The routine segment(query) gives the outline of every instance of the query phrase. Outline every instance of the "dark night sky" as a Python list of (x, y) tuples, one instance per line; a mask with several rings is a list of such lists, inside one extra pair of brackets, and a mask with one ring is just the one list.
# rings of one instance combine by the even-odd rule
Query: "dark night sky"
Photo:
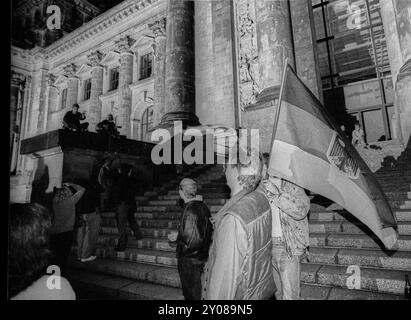
[(87, 0), (91, 3), (97, 6), (98, 7), (103, 6), (104, 10), (106, 10), (110, 8), (123, 1), (124, 0)]
[[(123, 1), (124, 0), (88, 0), (89, 2), (98, 7), (103, 9), (104, 11), (110, 8)], [(20, 2), (25, 0), (12, 0), (12, 7), (14, 7)]]

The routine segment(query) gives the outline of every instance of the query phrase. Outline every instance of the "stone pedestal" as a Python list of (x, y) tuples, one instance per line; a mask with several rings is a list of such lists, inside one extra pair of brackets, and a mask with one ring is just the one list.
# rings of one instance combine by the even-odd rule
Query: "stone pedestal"
[(182, 121), (184, 125), (198, 125), (198, 119), (195, 113), (195, 96), (194, 53), (194, 1), (172, 0), (168, 0), (167, 17), (166, 69), (165, 92), (165, 113), (161, 121), (161, 126), (172, 126), (175, 121)]
[[(17, 202), (35, 201), (47, 205), (54, 187), (60, 187), (63, 182), (72, 182), (77, 183), (87, 188), (96, 184), (99, 170), (105, 159), (109, 154), (107, 137), (91, 132), (77, 133), (64, 130), (55, 130), (21, 141), (21, 153), (33, 159), (30, 173), (24, 181), (14, 182), (15, 187), (11, 187), (11, 199)], [(118, 150), (118, 159), (113, 162), (113, 168), (123, 163), (130, 163), (139, 178), (139, 186), (146, 189), (163, 183), (169, 179), (175, 177), (171, 175), (175, 172), (173, 165), (153, 165), (151, 159), (151, 151), (154, 145), (150, 143), (120, 138), (112, 140), (110, 144), (111, 151)]]
[(116, 42), (120, 55), (119, 81), (118, 88), (119, 112), (117, 120), (117, 125), (121, 126), (120, 130), (120, 134), (130, 138), (131, 132), (131, 123), (130, 119), (131, 111), (131, 91), (129, 86), (132, 82), (133, 62), (133, 54), (130, 50), (132, 43), (132, 39), (127, 36), (122, 38), (121, 38)]
[(154, 116), (153, 125), (156, 127), (160, 122), (162, 117), (165, 113), (165, 90), (166, 50), (166, 20), (167, 19), (163, 18), (149, 25), (149, 27), (153, 32), (155, 37), (154, 42)]
[(411, 11), (411, 2), (403, 0), (380, 1), (382, 19), (390, 63), (391, 72), (393, 80), (395, 92), (395, 100), (394, 105), (397, 119), (399, 119), (399, 125), (398, 132), (394, 134), (403, 142), (405, 147), (408, 143), (411, 132), (411, 40), (411, 23), (409, 15)]
[(102, 58), (102, 54), (98, 51), (94, 51), (88, 55), (89, 62), (91, 65), (91, 89), (89, 103), (89, 109), (87, 115), (87, 120), (89, 123), (89, 131), (95, 131), (95, 127), (101, 120), (101, 103), (99, 97), (103, 91), (103, 74), (104, 70), (100, 62)]

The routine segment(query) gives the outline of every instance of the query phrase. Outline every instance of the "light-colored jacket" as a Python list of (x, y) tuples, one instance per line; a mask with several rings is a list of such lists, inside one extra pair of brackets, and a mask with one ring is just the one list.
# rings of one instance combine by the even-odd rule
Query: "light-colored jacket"
[(305, 254), (306, 250), (309, 245), (309, 229), (307, 215), (310, 208), (310, 200), (306, 194), (304, 189), (288, 181), (281, 179), (281, 186), (278, 191), (281, 192), (278, 194), (277, 190), (271, 179), (266, 179), (261, 182), (261, 186), (269, 200), (271, 206), (279, 208), (280, 212), (280, 220), (284, 243), (288, 256), (297, 256)]
[(226, 204), (214, 217), (214, 228), (213, 241), (209, 251), (209, 257), (204, 269), (202, 280), (203, 290), (201, 299), (212, 300), (258, 300), (269, 299), (275, 291), (275, 286), (272, 273), (271, 260), (271, 211), (269, 202), (260, 187), (248, 193), (244, 190), (233, 196)]

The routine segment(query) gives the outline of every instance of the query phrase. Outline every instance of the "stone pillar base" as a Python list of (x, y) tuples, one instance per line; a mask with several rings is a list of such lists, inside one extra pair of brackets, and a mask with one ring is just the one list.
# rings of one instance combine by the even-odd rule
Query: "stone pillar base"
[(163, 116), (159, 125), (160, 128), (169, 127), (169, 126), (173, 126), (175, 121), (182, 121), (184, 127), (188, 125), (189, 126), (193, 126), (200, 125), (200, 123), (198, 117), (194, 114), (190, 112), (179, 111), (177, 112), (171, 112), (167, 113)]

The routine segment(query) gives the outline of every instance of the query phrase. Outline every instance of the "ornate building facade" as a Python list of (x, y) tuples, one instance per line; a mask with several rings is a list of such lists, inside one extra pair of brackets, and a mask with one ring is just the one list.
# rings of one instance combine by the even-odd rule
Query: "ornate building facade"
[(220, 124), (232, 127), (260, 128), (262, 151), (268, 151), (285, 58), (289, 59), (301, 78), (316, 96), (320, 98), (341, 123), (353, 117), (359, 121), (365, 131), (368, 143), (380, 141), (388, 153), (399, 154), (407, 144), (411, 130), (411, 28), (410, 20), (411, 2), (404, 0), (363, 0), (349, 1), (297, 0), (293, 1), (227, 0), (199, 1), (163, 0), (126, 0), (91, 20), (47, 46), (28, 49), (12, 46), (11, 112), (10, 163), (12, 200), (21, 201), (27, 200), (33, 170), (30, 158), (19, 154), (20, 140), (61, 128), (62, 118), (74, 103), (79, 103), (81, 113), (85, 110), (90, 131), (95, 131), (95, 125), (109, 114), (113, 114), (122, 134), (131, 139), (150, 141), (150, 134), (157, 126), (167, 126), (178, 120), (191, 124)]

